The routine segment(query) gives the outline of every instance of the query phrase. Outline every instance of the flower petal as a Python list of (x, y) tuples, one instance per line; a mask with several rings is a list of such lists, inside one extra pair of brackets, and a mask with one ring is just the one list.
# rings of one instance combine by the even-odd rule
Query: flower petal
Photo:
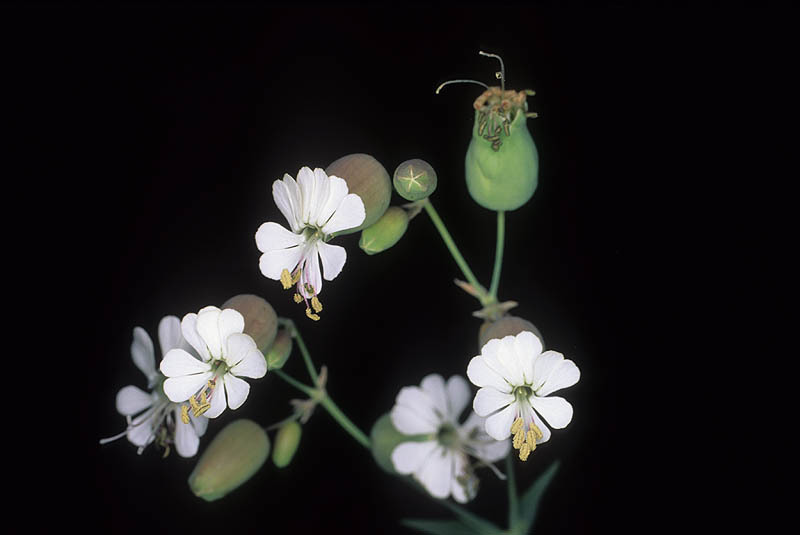
[(334, 176), (328, 176), (328, 194), (325, 203), (321, 206), (316, 225), (321, 228), (324, 227), (349, 191), (346, 181), (340, 177)]
[(328, 221), (321, 229), (324, 234), (330, 235), (343, 230), (351, 229), (357, 227), (363, 223), (366, 215), (363, 201), (358, 195), (351, 193), (346, 195)]
[(485, 417), (513, 403), (515, 399), (514, 395), (501, 392), (493, 388), (488, 387), (479, 389), (473, 401), (473, 410), (480, 416)]
[(437, 415), (437, 419), (441, 421), (449, 419), (449, 411), (446, 388), (444, 380), (442, 376), (438, 374), (430, 374), (423, 378), (420, 385), (421, 389), (429, 395), (433, 404), (433, 408)]
[(467, 467), (468, 463), (466, 455), (460, 452), (453, 452), (452, 456), (453, 470), (451, 480), (451, 493), (454, 500), (460, 503), (466, 503), (474, 497), (477, 486), (476, 477), (467, 471)]
[[(506, 380), (512, 384), (517, 386), (525, 384), (525, 380), (523, 372), (523, 364), (522, 360), (516, 351), (514, 336), (507, 336), (499, 340), (499, 345), (497, 349), (496, 356), (497, 361), (503, 366), (507, 373), (503, 374)], [(491, 358), (487, 363), (491, 366)]]
[(390, 414), (393, 423), (396, 429), (402, 433), (409, 434), (431, 433), (436, 432), (441, 421), (434, 411), (434, 403), (429, 394), (417, 387), (411, 386), (401, 389), (396, 399), (396, 403)]
[(226, 350), (228, 337), (234, 334), (243, 334), (245, 323), (243, 315), (238, 311), (234, 309), (224, 309), (220, 314), (218, 320), (218, 333), (221, 349), (221, 354), (223, 357), (227, 356)]
[(263, 354), (259, 351), (254, 340), (249, 335), (242, 333), (234, 333), (227, 337), (227, 355), (226, 362), (236, 376), (256, 378), (260, 378), (265, 375), (267, 370), (266, 361)]
[(160, 365), (160, 369), (163, 374), (168, 377), (176, 377), (209, 372), (211, 368), (210, 364), (201, 361), (182, 349), (171, 349), (165, 356)]
[(277, 180), (273, 183), (272, 188), (273, 198), (278, 208), (284, 216), (289, 224), (293, 232), (300, 232), (302, 229), (300, 218), (301, 214), (301, 202), (298, 185), (290, 175), (285, 174), (282, 180)]
[(132, 416), (150, 407), (153, 403), (153, 398), (151, 394), (142, 390), (135, 386), (130, 385), (124, 387), (117, 393), (116, 400), (116, 408), (119, 413), (125, 416)]
[(245, 381), (237, 377), (231, 373), (226, 373), (223, 378), (225, 385), (228, 406), (233, 410), (238, 408), (244, 403), (248, 396), (250, 389), (250, 385)]
[(433, 496), (442, 499), (447, 498), (450, 492), (453, 476), (453, 453), (443, 447), (438, 447), (427, 458), (422, 466), (414, 475), (419, 481), (428, 491)]
[(135, 327), (133, 331), (133, 340), (130, 348), (132, 359), (137, 368), (147, 377), (149, 381), (156, 375), (154, 349), (152, 340), (144, 329), (140, 327)]
[(297, 182), (300, 190), (301, 202), (301, 211), (300, 220), (304, 223), (308, 223), (312, 221), (312, 216), (316, 203), (316, 181), (313, 171), (308, 167), (304, 166), (299, 171), (297, 177)]
[(193, 426), (196, 433), (198, 437), (202, 437), (205, 433), (207, 429), (208, 425), (208, 418), (203, 415), (195, 417), (190, 413), (190, 421)]
[(172, 377), (168, 377), (163, 384), (163, 388), (164, 392), (171, 401), (176, 403), (180, 403), (187, 400), (205, 386), (206, 382), (214, 375), (210, 372)]
[(311, 209), (311, 216), (309, 220), (310, 223), (320, 227), (323, 226), (318, 223), (321, 218), (322, 212), (328, 200), (330, 187), (330, 181), (325, 171), (319, 168), (315, 168), (313, 172), (315, 181), (315, 193), (314, 204)]
[(205, 342), (202, 338), (197, 330), (197, 314), (193, 313), (188, 313), (183, 318), (181, 322), (181, 331), (184, 338), (192, 348), (194, 348), (205, 363), (211, 359)]
[(546, 351), (535, 360), (534, 367), (534, 374), (538, 384), (533, 385), (537, 396), (546, 396), (553, 392), (576, 384), (580, 378), (580, 371), (573, 361), (564, 358), (562, 354), (554, 351)]
[(530, 420), (532, 420), (540, 430), (543, 436), (539, 439), (537, 439), (536, 444), (540, 444), (546, 442), (550, 439), (552, 433), (548, 426), (544, 422), (534, 410), (530, 407)]
[(262, 252), (281, 250), (300, 245), (304, 242), (303, 234), (297, 234), (288, 230), (279, 224), (272, 222), (267, 222), (260, 225), (255, 234), (255, 239), (258, 250)]
[(573, 414), (573, 406), (563, 398), (555, 396), (545, 397), (531, 396), (530, 401), (533, 407), (553, 428), (560, 429), (565, 428), (571, 421)]
[[(303, 274), (301, 278), (301, 289), (306, 298), (310, 298), (321, 293), (322, 285), (322, 277), (320, 271), (318, 248), (319, 242), (307, 248), (305, 258), (305, 264), (303, 268)], [(307, 291), (306, 284), (310, 285), (313, 291)]]
[[(197, 453), (199, 445), (199, 437), (196, 432), (194, 427), (191, 422), (187, 424), (183, 423), (180, 416), (180, 407), (175, 408), (175, 446), (179, 455), (183, 457), (192, 457)], [(206, 419), (202, 415), (200, 418)]]
[(129, 441), (135, 445), (141, 448), (145, 447), (151, 443), (155, 437), (154, 432), (154, 428), (161, 423), (161, 420), (156, 420), (156, 417), (164, 417), (160, 415), (158, 410), (153, 412), (145, 413), (132, 420), (131, 426), (126, 434)]
[(197, 315), (197, 325), (196, 323), (197, 332), (205, 343), (212, 358), (217, 358), (221, 357), (222, 351), (222, 345), (220, 329), (220, 316), (222, 311), (218, 307), (212, 306), (207, 306), (200, 310)]
[(329, 244), (322, 242), (318, 242), (318, 252), (322, 262), (325, 280), (332, 280), (336, 278), (341, 271), (346, 261), (347, 256), (346, 251), (343, 247)]
[(391, 454), (392, 463), (395, 469), (398, 473), (406, 475), (416, 472), (423, 464), (427, 458), (437, 446), (437, 441), (426, 441), (424, 442), (404, 442), (395, 447)]
[(526, 384), (532, 384), (534, 379), (533, 367), (533, 363), (537, 356), (541, 355), (542, 349), (542, 344), (538, 337), (533, 333), (529, 331), (525, 331), (515, 335), (514, 342), (515, 351), (520, 360), (522, 370)]
[(503, 440), (507, 438), (511, 435), (511, 427), (518, 414), (518, 409), (516, 401), (504, 409), (488, 417), (485, 423), (485, 430), (488, 435), (496, 440)]
[(181, 331), (181, 326), (180, 319), (173, 315), (169, 315), (162, 318), (158, 326), (158, 334), (162, 356), (172, 349), (179, 348), (184, 348), (184, 340)]
[(449, 409), (449, 413), (454, 422), (458, 422), (460, 416), (469, 403), (471, 396), (470, 388), (468, 383), (461, 375), (453, 375), (448, 380), (446, 386)]
[(486, 359), (482, 354), (472, 358), (467, 367), (467, 376), (472, 383), (479, 387), (490, 387), (505, 393), (511, 393), (513, 389), (509, 383), (497, 372), (487, 364)]
[(285, 269), (292, 272), (301, 260), (305, 252), (305, 246), (299, 246), (286, 249), (270, 251), (263, 253), (259, 260), (259, 268), (262, 274), (266, 277), (273, 280), (280, 280), (282, 271)]
[(215, 418), (222, 414), (227, 406), (225, 386), (225, 380), (221, 377), (217, 377), (216, 380), (215, 387), (208, 399), (210, 403), (210, 408), (202, 415), (208, 418)]

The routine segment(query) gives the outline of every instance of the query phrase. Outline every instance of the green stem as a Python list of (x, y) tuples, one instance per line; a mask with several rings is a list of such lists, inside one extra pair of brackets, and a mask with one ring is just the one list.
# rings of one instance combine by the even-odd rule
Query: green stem
[(489, 293), (491, 297), (496, 298), (502, 266), (504, 246), (505, 222), (505, 215), (504, 211), (497, 211), (497, 237), (495, 259), (492, 278)]
[[(318, 401), (341, 427), (346, 431), (358, 442), (363, 446), (369, 449), (371, 444), (369, 438), (350, 420), (323, 390), (323, 397)], [(318, 398), (321, 391), (308, 386), (296, 380), (281, 370), (274, 370), (275, 374), (295, 388), (303, 392), (311, 398), (314, 399)]]
[(283, 325), (289, 332), (290, 336), (296, 340), (307, 369), (312, 380), (316, 384), (318, 381), (318, 374), (312, 361), (308, 350), (296, 326), (292, 320), (287, 318), (279, 318), (279, 324)]
[(452, 238), (438, 214), (429, 199), (425, 200), (424, 207), (434, 225), (440, 234), (446, 246), (467, 280), (473, 287), (476, 291), (482, 303), (488, 300), (489, 296), (484, 288), (478, 281), (461, 254)]
[(519, 518), (519, 504), (515, 481), (515, 477), (513, 455), (509, 454), (506, 458), (506, 469), (508, 493), (509, 507), (508, 519), (509, 523), (509, 530), (514, 530)]

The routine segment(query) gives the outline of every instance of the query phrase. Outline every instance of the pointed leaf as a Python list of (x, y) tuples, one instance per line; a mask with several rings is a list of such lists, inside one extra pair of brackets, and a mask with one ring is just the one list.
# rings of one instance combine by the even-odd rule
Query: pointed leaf
[(538, 477), (525, 493), (521, 496), (519, 505), (520, 509), (520, 523), (521, 529), (516, 532), (521, 533), (528, 533), (535, 521), (539, 504), (544, 493), (550, 484), (560, 465), (560, 461), (554, 461), (542, 475)]

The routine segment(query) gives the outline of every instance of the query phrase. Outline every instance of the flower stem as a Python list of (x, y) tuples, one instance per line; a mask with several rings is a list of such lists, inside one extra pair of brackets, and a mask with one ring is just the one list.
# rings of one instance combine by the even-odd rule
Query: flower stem
[(509, 454), (506, 458), (506, 469), (508, 493), (509, 507), (508, 519), (509, 523), (509, 530), (513, 530), (518, 521), (519, 515), (519, 507), (518, 498), (515, 481), (515, 477), (513, 455)]
[(489, 299), (489, 295), (486, 290), (478, 281), (461, 254), (447, 229), (429, 199), (425, 200), (424, 207), (434, 225), (440, 234), (451, 255), (461, 270), (464, 276), (476, 291), (480, 300), (484, 305)]
[(274, 373), (282, 379), (297, 389), (303, 392), (311, 398), (318, 398), (321, 391), (323, 395), (319, 402), (342, 428), (346, 431), (358, 442), (366, 448), (370, 448), (370, 440), (341, 410), (325, 392), (311, 387), (299, 382), (281, 370), (274, 370)]
[(295, 339), (302, 355), (307, 369), (311, 378), (314, 383), (317, 383), (319, 377), (312, 360), (311, 359), (310, 354), (301, 336), (299, 331), (294, 323), (291, 319), (284, 319), (282, 318), (278, 321), (288, 330), (291, 337)]
[(497, 237), (495, 259), (492, 278), (489, 293), (491, 297), (496, 298), (502, 266), (504, 247), (505, 221), (505, 211), (497, 211)]

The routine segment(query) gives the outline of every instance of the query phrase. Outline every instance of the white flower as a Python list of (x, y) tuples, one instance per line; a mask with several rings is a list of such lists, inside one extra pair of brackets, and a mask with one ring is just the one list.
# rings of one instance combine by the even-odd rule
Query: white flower
[(578, 382), (580, 375), (578, 367), (570, 360), (565, 360), (563, 355), (554, 351), (542, 351), (541, 341), (533, 333), (525, 331), (517, 335), (491, 340), (484, 345), (479, 356), (472, 358), (467, 369), (467, 375), (471, 382), (480, 388), (473, 401), (473, 408), (478, 415), (487, 416), (485, 428), (488, 434), (498, 440), (503, 440), (514, 434), (513, 446), (520, 451), (520, 458), (524, 461), (537, 445), (550, 439), (550, 429), (539, 419), (540, 414), (553, 428), (562, 429), (570, 423), (574, 409), (564, 398), (549, 395), (557, 390), (571, 386)]
[[(198, 452), (199, 438), (206, 432), (208, 420), (204, 416), (190, 418), (189, 423), (184, 423), (181, 419), (181, 408), (179, 404), (173, 403), (165, 396), (161, 387), (163, 377), (156, 369), (153, 342), (145, 330), (137, 326), (134, 331), (131, 353), (134, 364), (147, 376), (149, 393), (131, 385), (123, 387), (118, 393), (116, 399), (116, 407), (118, 412), (126, 417), (128, 424), (126, 430), (116, 436), (101, 440), (100, 444), (104, 444), (125, 436), (132, 443), (137, 446), (139, 455), (153, 441), (165, 448), (174, 443), (178, 454), (184, 457), (194, 456)], [(162, 354), (176, 347), (189, 348), (181, 334), (179, 318), (173, 316), (165, 316), (159, 324), (158, 331)]]
[[(160, 370), (167, 377), (163, 386), (164, 392), (171, 401), (180, 403), (188, 400), (194, 415), (204, 414), (209, 418), (216, 418), (228, 407), (235, 410), (243, 404), (249, 393), (250, 385), (239, 377), (260, 378), (266, 374), (267, 368), (265, 359), (250, 336), (244, 333), (244, 317), (234, 309), (221, 310), (209, 305), (198, 312), (185, 315), (180, 325), (183, 336), (199, 355), (199, 359), (183, 349), (177, 348), (168, 352), (160, 364)], [(189, 406), (184, 406), (184, 422), (188, 411)]]
[[(276, 180), (272, 187), (273, 197), (277, 206), (288, 222), (291, 231), (274, 222), (263, 223), (258, 229), (255, 236), (257, 247), (262, 253), (259, 264), (262, 274), (268, 278), (281, 281), (286, 290), (296, 285), (297, 290), (295, 301), (306, 300), (306, 314), (313, 319), (320, 319), (310, 311), (312, 306), (317, 313), (322, 309), (317, 297), (322, 291), (321, 260), (325, 280), (333, 280), (341, 271), (347, 258), (344, 247), (328, 244), (334, 233), (356, 227), (363, 223), (366, 214), (363, 200), (357, 195), (349, 192), (346, 180), (335, 176), (327, 176), (323, 170), (304, 167), (298, 172), (297, 182), (287, 173), (282, 180)], [(307, 302), (311, 299), (311, 308)]]
[(468, 384), (461, 376), (453, 376), (445, 383), (441, 375), (433, 374), (422, 379), (420, 387), (412, 386), (402, 388), (390, 415), (394, 427), (403, 434), (412, 435), (427, 434), (429, 440), (403, 442), (392, 451), (391, 458), (396, 471), (402, 474), (412, 474), (435, 497), (445, 499), (451, 494), (456, 501), (464, 503), (473, 498), (477, 490), (477, 480), (469, 463), (468, 454), (487, 465), (505, 457), (510, 449), (507, 441), (497, 442), (482, 431), (483, 418), (470, 411), (470, 415), (463, 424), (459, 424), (459, 416), (469, 403), (470, 391)]

